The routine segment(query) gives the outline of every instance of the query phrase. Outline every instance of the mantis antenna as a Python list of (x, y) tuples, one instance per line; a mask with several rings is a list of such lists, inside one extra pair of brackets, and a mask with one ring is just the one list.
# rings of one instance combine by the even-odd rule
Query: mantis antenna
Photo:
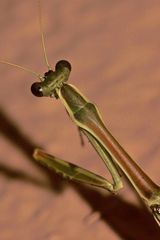
[(51, 70), (52, 69), (48, 61), (48, 59), (46, 51), (45, 42), (43, 30), (42, 17), (41, 8), (41, 4), (40, 0), (38, 0), (38, 12), (39, 22), (41, 37), (41, 42), (44, 55), (45, 62), (48, 68), (48, 70)]
[[(41, 38), (41, 42), (44, 55), (45, 62), (47, 66), (48, 70), (51, 70), (51, 68), (48, 61), (46, 50), (44, 36), (43, 30), (42, 19), (41, 8), (41, 4), (40, 0), (38, 0), (38, 20), (40, 28)], [(29, 72), (40, 79), (42, 81), (43, 81), (43, 77), (42, 77), (36, 72), (30, 69), (17, 64), (12, 63), (12, 62), (0, 60), (0, 63), (12, 66), (23, 70), (27, 72)]]
[(40, 74), (39, 74), (34, 71), (30, 69), (17, 64), (12, 63), (7, 61), (1, 61), (0, 59), (0, 63), (12, 66), (23, 70), (27, 72), (29, 72), (40, 79), (41, 81), (41, 78)]

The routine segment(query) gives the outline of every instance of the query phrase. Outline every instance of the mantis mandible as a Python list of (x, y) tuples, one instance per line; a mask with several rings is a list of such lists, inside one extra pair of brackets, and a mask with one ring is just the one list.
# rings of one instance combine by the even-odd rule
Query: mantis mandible
[[(60, 99), (71, 119), (76, 125), (81, 133), (86, 136), (110, 172), (113, 180), (113, 184), (103, 177), (81, 167), (48, 154), (48, 153), (41, 149), (35, 149), (33, 155), (34, 159), (63, 177), (75, 181), (88, 184), (105, 189), (111, 192), (116, 192), (123, 187), (120, 174), (119, 173), (119, 169), (121, 169), (125, 176), (126, 176), (137, 192), (139, 196), (143, 201), (152, 214), (159, 226), (160, 226), (160, 187), (154, 183), (129, 155), (107, 129), (96, 106), (92, 103), (74, 86), (67, 83), (71, 70), (71, 66), (69, 62), (65, 60), (62, 60), (57, 63), (54, 70), (52, 70), (48, 62), (44, 42), (43, 31), (41, 31), (42, 42), (46, 63), (48, 67), (48, 71), (41, 77), (34, 72), (21, 66), (4, 61), (0, 61), (3, 63), (15, 66), (31, 72), (37, 76), (38, 76), (40, 81), (32, 84), (31, 89), (32, 92), (35, 96), (40, 97), (44, 96), (53, 98)], [(40, 21), (40, 27), (42, 25)]]

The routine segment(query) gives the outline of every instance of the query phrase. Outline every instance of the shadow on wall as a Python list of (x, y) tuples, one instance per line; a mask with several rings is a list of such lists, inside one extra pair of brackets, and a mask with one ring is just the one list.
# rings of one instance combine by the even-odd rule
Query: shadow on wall
[[(95, 189), (87, 187), (83, 185), (74, 183), (70, 183), (73, 187), (79, 194), (92, 208), (93, 212), (97, 212), (100, 214), (100, 218), (114, 230), (120, 237), (122, 239), (130, 240), (131, 239), (135, 240), (139, 239), (144, 240), (160, 240), (160, 233), (159, 228), (156, 224), (153, 218), (146, 208), (139, 208), (129, 203), (114, 195), (110, 195), (106, 196), (103, 195)], [(24, 171), (14, 169), (7, 165), (0, 163), (0, 173), (13, 180), (18, 180), (23, 181), (43, 187), (56, 192), (59, 194), (67, 185), (65, 184), (66, 180), (64, 180), (56, 174), (47, 169), (40, 165), (35, 162), (32, 157), (32, 153), (37, 144), (31, 141), (23, 132), (5, 112), (1, 108), (0, 115), (0, 131), (12, 144), (26, 155), (29, 161), (30, 161), (40, 169), (44, 174), (48, 176), (50, 184), (46, 183), (41, 180), (35, 178)]]

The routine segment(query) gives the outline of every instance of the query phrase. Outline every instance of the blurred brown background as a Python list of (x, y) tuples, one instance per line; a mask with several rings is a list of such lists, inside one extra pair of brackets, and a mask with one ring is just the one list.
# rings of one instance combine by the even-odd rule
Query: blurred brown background
[[(1, 134), (0, 147), (0, 240), (7, 240), (37, 240), (44, 239), (51, 240), (94, 239), (98, 240), (109, 239), (115, 240), (122, 239), (160, 240), (160, 232), (152, 217), (137, 199), (128, 184), (124, 181), (124, 188), (117, 197), (111, 196), (105, 192), (101, 192), (96, 189), (89, 189), (78, 184), (67, 183), (60, 178), (34, 164), (31, 157), (31, 152), (35, 146), (41, 146), (51, 153), (85, 167), (105, 176), (107, 171), (87, 142), (85, 148), (81, 147), (77, 130), (68, 117), (62, 104), (58, 101), (47, 98), (35, 98), (30, 91), (30, 85), (38, 79), (28, 73), (6, 65), (0, 64), (1, 86), (0, 99), (1, 103), (0, 122)], [(49, 61), (52, 66), (60, 59), (68, 59), (72, 64), (72, 71), (69, 81), (76, 86), (90, 99), (98, 105), (108, 128), (128, 152), (144, 169), (151, 176), (155, 182), (160, 183), (160, 150), (159, 146), (160, 132), (159, 124), (160, 116), (160, 1), (153, 0), (131, 1), (124, 0), (120, 1), (67, 0), (42, 1), (43, 22)], [(44, 63), (41, 47), (38, 19), (38, 8), (37, 1), (3, 0), (0, 3), (0, 58), (31, 68), (39, 73), (43, 73), (47, 70)]]

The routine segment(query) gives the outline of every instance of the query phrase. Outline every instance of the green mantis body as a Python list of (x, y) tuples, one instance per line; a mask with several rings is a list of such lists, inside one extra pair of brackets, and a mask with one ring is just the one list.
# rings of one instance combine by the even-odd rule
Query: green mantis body
[(42, 164), (53, 170), (64, 177), (71, 180), (89, 184), (106, 189), (112, 192), (116, 192), (123, 186), (119, 174), (119, 167), (129, 180), (143, 201), (151, 211), (156, 221), (160, 226), (160, 187), (154, 183), (132, 159), (106, 128), (99, 112), (95, 105), (87, 100), (77, 88), (72, 85), (65, 83), (68, 79), (71, 69), (71, 65), (66, 60), (61, 60), (56, 64), (55, 71), (49, 70), (44, 76), (41, 82), (34, 83), (31, 88), (33, 94), (37, 96), (48, 96), (60, 99), (72, 120), (83, 134), (86, 135), (92, 145), (102, 159), (109, 170), (113, 179), (113, 183), (111, 183), (104, 178), (85, 169), (48, 154), (44, 150), (36, 149), (33, 154), (34, 158)]

